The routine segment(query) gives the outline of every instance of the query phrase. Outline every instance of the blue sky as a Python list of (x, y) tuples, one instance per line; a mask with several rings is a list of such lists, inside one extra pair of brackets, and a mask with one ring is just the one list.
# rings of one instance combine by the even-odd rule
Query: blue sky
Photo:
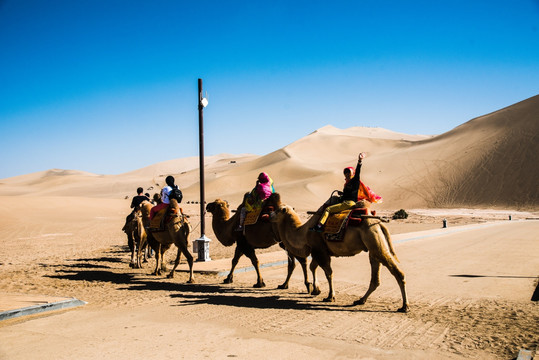
[(0, 179), (52, 168), (83, 170), (99, 174), (119, 174), (161, 161), (198, 155), (197, 79), (202, 77), (210, 102), (204, 113), (205, 155), (224, 153), (268, 154), (328, 124), (341, 128), (356, 126), (380, 127), (410, 134), (440, 134), (476, 117), (539, 94), (539, 0), (444, 1), (231, 1), (0, 0), (0, 139), (3, 157), (0, 163)]

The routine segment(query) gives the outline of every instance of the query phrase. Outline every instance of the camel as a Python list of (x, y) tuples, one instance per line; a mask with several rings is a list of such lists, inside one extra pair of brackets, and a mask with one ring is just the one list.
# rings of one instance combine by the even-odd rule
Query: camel
[(126, 224), (126, 231), (128, 235), (131, 254), (130, 268), (142, 268), (142, 263), (147, 262), (147, 258), (151, 257), (150, 255), (150, 251), (148, 235), (144, 227), (141, 210), (140, 208), (135, 210), (134, 215), (132, 220)]
[[(293, 255), (304, 257), (311, 254), (312, 260), (310, 267), (313, 277), (313, 295), (319, 295), (320, 291), (316, 278), (316, 269), (319, 265), (324, 270), (329, 286), (329, 294), (323, 301), (330, 302), (335, 302), (335, 294), (333, 284), (333, 274), (331, 266), (331, 256), (352, 256), (364, 251), (368, 251), (371, 268), (371, 278), (368, 290), (359, 300), (355, 301), (353, 305), (363, 305), (371, 294), (380, 285), (380, 265), (384, 265), (396, 279), (401, 291), (402, 299), (402, 307), (396, 311), (401, 312), (407, 312), (409, 308), (405, 286), (405, 278), (404, 274), (397, 265), (398, 260), (393, 248), (389, 232), (379, 219), (373, 217), (369, 218), (364, 218), (358, 227), (349, 227), (346, 231), (343, 241), (339, 242), (326, 241), (323, 234), (308, 230), (318, 222), (318, 217), (314, 216), (303, 224), (292, 207), (282, 204), (279, 194), (273, 194), (267, 201), (273, 205), (275, 210), (271, 215), (271, 220), (277, 235), (284, 244), (286, 249)], [(322, 207), (316, 212), (321, 213)]]
[(134, 217), (129, 221), (127, 221), (122, 230), (126, 233), (128, 241), (128, 246), (130, 250), (131, 254), (131, 261), (129, 266), (132, 267), (134, 266), (134, 259), (136, 250), (135, 243), (136, 222), (134, 218)]
[[(206, 210), (212, 214), (212, 226), (217, 239), (225, 246), (232, 246), (235, 242), (236, 246), (231, 269), (227, 277), (225, 278), (224, 283), (232, 283), (234, 271), (242, 255), (246, 255), (251, 261), (256, 271), (257, 277), (257, 281), (253, 287), (258, 288), (266, 287), (261, 275), (259, 265), (259, 261), (255, 253), (255, 249), (267, 248), (278, 243), (272, 230), (272, 224), (268, 222), (258, 222), (255, 224), (245, 226), (245, 232), (235, 231), (239, 223), (239, 210), (231, 218), (228, 202), (217, 198), (214, 202), (210, 203), (206, 206)], [(306, 257), (294, 256), (287, 252), (288, 260), (288, 273), (284, 283), (278, 286), (279, 289), (288, 289), (290, 278), (295, 267), (295, 257), (302, 266), (305, 282), (304, 283), (309, 294), (312, 292), (312, 285), (309, 281), (308, 276)]]
[[(161, 270), (164, 269), (163, 257), (165, 252), (174, 244), (177, 246), (177, 254), (172, 271), (168, 274), (167, 278), (173, 278), (175, 270), (179, 264), (182, 252), (188, 261), (190, 273), (188, 283), (194, 283), (193, 270), (193, 258), (188, 249), (189, 236), (191, 228), (189, 223), (185, 215), (181, 214), (178, 203), (175, 199), (171, 199), (169, 206), (173, 219), (165, 225), (165, 230), (158, 232), (153, 231), (148, 233), (148, 239), (150, 242), (154, 239), (157, 245), (155, 250), (156, 264), (156, 268), (152, 275), (161, 275)], [(150, 211), (153, 205), (149, 201), (145, 201), (140, 205), (142, 213), (142, 220), (146, 229), (150, 224)]]

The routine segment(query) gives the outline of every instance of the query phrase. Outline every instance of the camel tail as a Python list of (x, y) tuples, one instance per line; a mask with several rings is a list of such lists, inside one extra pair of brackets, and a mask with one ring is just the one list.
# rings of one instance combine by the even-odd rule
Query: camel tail
[(386, 237), (387, 241), (390, 251), (391, 254), (393, 255), (397, 262), (400, 262), (396, 254), (392, 243), (390, 234), (388, 230), (385, 226), (384, 224), (380, 223), (380, 225), (385, 237)]

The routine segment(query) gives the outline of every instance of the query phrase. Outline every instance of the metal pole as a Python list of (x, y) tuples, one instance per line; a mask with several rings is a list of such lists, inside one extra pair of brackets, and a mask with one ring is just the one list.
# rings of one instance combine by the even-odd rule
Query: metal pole
[(205, 200), (204, 177), (204, 145), (203, 122), (203, 116), (202, 93), (202, 79), (198, 78), (198, 101), (199, 123), (199, 155), (200, 189), (200, 211), (201, 221), (200, 225), (201, 233), (201, 238), (203, 238), (205, 234)]
[(205, 236), (205, 191), (204, 186), (205, 182), (204, 177), (204, 145), (203, 122), (203, 108), (204, 108), (202, 92), (202, 79), (198, 79), (198, 100), (199, 122), (199, 162), (200, 184), (200, 222), (201, 234), (200, 238), (195, 241), (198, 254), (197, 261), (211, 261), (209, 253), (209, 243), (211, 240)]

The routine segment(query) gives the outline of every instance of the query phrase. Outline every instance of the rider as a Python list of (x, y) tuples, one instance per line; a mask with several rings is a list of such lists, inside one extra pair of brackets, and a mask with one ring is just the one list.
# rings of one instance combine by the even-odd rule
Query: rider
[(152, 218), (161, 210), (167, 208), (170, 202), (169, 196), (173, 189), (178, 187), (175, 185), (175, 181), (174, 177), (170, 175), (166, 177), (165, 181), (167, 185), (161, 191), (161, 203), (159, 203), (150, 210), (150, 219), (154, 219)]
[(381, 197), (375, 194), (365, 185), (360, 180), (360, 173), (362, 164), (362, 160), (366, 157), (365, 153), (361, 152), (358, 157), (358, 160), (355, 171), (352, 167), (348, 167), (343, 170), (343, 173), (345, 177), (345, 184), (342, 192), (337, 192), (341, 197), (341, 202), (327, 207), (323, 213), (317, 225), (309, 229), (310, 231), (323, 232), (325, 223), (330, 213), (336, 213), (350, 209), (355, 206), (357, 201), (365, 199), (371, 202), (381, 202)]
[(240, 211), (240, 222), (237, 231), (242, 231), (247, 211), (251, 212), (258, 209), (262, 207), (262, 202), (268, 198), (275, 190), (273, 185), (273, 181), (267, 173), (263, 172), (258, 175), (255, 187), (251, 191), (250, 193), (246, 194), (244, 198), (243, 205)]
[(142, 187), (138, 187), (137, 190), (137, 196), (133, 197), (130, 208), (136, 209), (143, 201), (150, 201), (148, 194), (143, 194), (143, 189)]
[(143, 188), (138, 186), (137, 191), (137, 195), (133, 197), (130, 207), (131, 208), (133, 209), (131, 213), (126, 217), (126, 222), (122, 230), (125, 231), (127, 223), (132, 220), (134, 215), (135, 211), (143, 201), (150, 201), (149, 197), (145, 195), (143, 195)]

